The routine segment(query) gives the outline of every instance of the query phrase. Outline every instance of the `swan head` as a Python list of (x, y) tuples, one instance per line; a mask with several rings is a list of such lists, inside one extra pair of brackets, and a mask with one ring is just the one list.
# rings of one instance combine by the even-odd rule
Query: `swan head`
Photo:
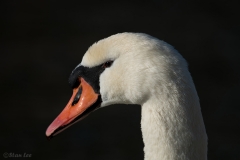
[(73, 89), (73, 94), (67, 105), (57, 118), (52, 123), (48, 128), (46, 132), (47, 137), (54, 136), (73, 124), (82, 119), (91, 112), (101, 107), (108, 106), (112, 104), (137, 104), (142, 105), (151, 97), (157, 94), (161, 94), (168, 83), (171, 83), (172, 79), (177, 78), (179, 73), (183, 70), (187, 69), (187, 65), (185, 61), (177, 51), (173, 47), (166, 43), (148, 35), (140, 33), (121, 33), (109, 37), (99, 41), (91, 46), (82, 58), (82, 61), (72, 72), (69, 79), (70, 84)]

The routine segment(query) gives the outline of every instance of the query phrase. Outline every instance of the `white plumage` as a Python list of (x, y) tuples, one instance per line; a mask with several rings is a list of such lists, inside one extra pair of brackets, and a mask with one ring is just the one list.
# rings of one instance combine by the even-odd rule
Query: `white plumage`
[(189, 72), (186, 61), (183, 58), (173, 47), (166, 43), (148, 35), (137, 33), (120, 33), (102, 40), (92, 45), (85, 54), (80, 64), (74, 69), (69, 78), (69, 82), (73, 90), (72, 96), (64, 109), (55, 119), (46, 130), (46, 136), (51, 137), (56, 135), (73, 124), (87, 116), (91, 112), (98, 108), (114, 104), (139, 104), (142, 108), (142, 113), (141, 126), (144, 145), (145, 160), (207, 160), (207, 137), (201, 113), (199, 101), (196, 90)]
[(141, 126), (144, 144), (145, 160), (203, 160), (207, 159), (207, 137), (201, 113), (198, 96), (187, 66), (186, 62), (180, 54), (170, 45), (146, 34), (134, 33), (120, 33), (102, 40), (92, 45), (85, 54), (80, 65), (87, 67), (93, 67), (110, 60), (114, 61), (111, 67), (107, 68), (100, 76), (100, 93), (103, 101), (101, 107), (107, 106), (111, 104), (121, 103), (124, 104), (139, 104), (142, 108), (142, 113)]

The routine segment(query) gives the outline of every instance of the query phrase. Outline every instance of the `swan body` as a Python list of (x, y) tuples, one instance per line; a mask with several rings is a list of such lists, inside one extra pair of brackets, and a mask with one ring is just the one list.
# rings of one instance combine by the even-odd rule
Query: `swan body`
[[(69, 82), (78, 86), (82, 85), (82, 87), (88, 84), (101, 99), (99, 106), (102, 107), (117, 103), (128, 104), (137, 104), (141, 105), (142, 109), (141, 128), (143, 136), (145, 160), (207, 160), (207, 137), (204, 125), (197, 93), (193, 82), (189, 72), (187, 64), (183, 57), (170, 45), (146, 34), (138, 33), (121, 33), (109, 37), (99, 41), (90, 47), (83, 57), (82, 61), (73, 71), (70, 77)], [(56, 119), (49, 127), (46, 133), (48, 137), (55, 134), (54, 133), (62, 130), (71, 125), (71, 121), (75, 118), (84, 113), (89, 107), (81, 107), (83, 111), (79, 112), (76, 116), (69, 117), (64, 120)], [(98, 102), (96, 98), (89, 106)], [(74, 91), (73, 98), (78, 96)], [(76, 92), (81, 90), (75, 87)], [(70, 101), (74, 107), (71, 99)]]

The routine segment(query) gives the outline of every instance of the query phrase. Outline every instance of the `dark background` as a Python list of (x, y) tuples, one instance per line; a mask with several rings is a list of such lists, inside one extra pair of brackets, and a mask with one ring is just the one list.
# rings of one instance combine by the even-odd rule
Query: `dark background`
[(240, 71), (240, 27), (239, 6), (237, 1), (222, 0), (214, 1), (209, 0), (193, 1), (170, 0), (130, 1), (105, 1), (97, 2), (89, 1), (87, 5), (84, 1), (45, 1), (1, 0), (0, 5), (1, 19), (0, 68), (0, 102), (1, 106), (0, 153), (0, 159), (4, 159), (2, 153), (27, 154), (31, 154), (31, 159), (52, 159), (113, 160), (128, 160), (143, 159), (143, 143), (140, 129), (141, 107), (133, 105), (117, 105), (101, 109), (93, 113), (85, 119), (62, 133), (50, 141), (45, 138), (45, 131), (48, 126), (66, 105), (72, 93), (67, 81), (72, 70), (81, 60), (83, 55), (90, 45), (101, 39), (120, 32), (141, 32), (149, 34), (170, 43), (185, 57), (189, 64), (189, 68), (194, 80), (200, 99), (204, 119), (209, 140), (208, 151), (208, 160), (235, 160), (240, 159), (240, 91), (239, 75)]

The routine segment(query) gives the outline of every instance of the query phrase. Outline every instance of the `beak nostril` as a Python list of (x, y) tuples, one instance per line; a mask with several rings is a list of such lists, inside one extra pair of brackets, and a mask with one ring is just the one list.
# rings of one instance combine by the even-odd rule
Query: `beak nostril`
[(79, 100), (82, 92), (82, 86), (80, 86), (77, 93), (74, 98), (73, 103), (72, 101), (72, 106), (73, 106), (77, 103), (78, 103)]

